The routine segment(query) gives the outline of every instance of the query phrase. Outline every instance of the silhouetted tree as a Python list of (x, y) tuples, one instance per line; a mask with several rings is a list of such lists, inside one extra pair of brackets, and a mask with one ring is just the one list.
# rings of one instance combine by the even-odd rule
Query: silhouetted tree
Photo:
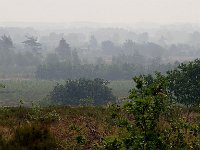
[(72, 64), (75, 66), (79, 66), (81, 63), (81, 61), (79, 57), (76, 49), (75, 48), (72, 52)]
[(97, 40), (96, 40), (95, 36), (92, 35), (90, 38), (89, 45), (91, 48), (97, 48), (98, 44)]
[(115, 47), (113, 42), (108, 40), (107, 41), (103, 41), (101, 44), (101, 47), (104, 52), (108, 54), (112, 54), (115, 50)]
[(125, 52), (132, 53), (134, 52), (134, 44), (132, 40), (128, 40), (124, 42), (122, 46), (122, 47)]
[(13, 59), (14, 57), (14, 52), (13, 48), (14, 48), (12, 40), (10, 37), (10, 36), (3, 35), (2, 37), (1, 35), (0, 44), (0, 61), (2, 66), (2, 64), (5, 65), (9, 65), (14, 63)]
[(37, 37), (30, 36), (26, 36), (27, 40), (26, 40), (21, 43), (24, 43), (26, 48), (31, 49), (33, 53), (33, 54), (40, 55), (41, 53), (41, 43), (37, 42), (38, 41)]
[(0, 44), (1, 49), (8, 50), (14, 47), (13, 44), (12, 40), (10, 36), (3, 35), (2, 37), (1, 35)]
[(63, 37), (60, 41), (58, 46), (55, 50), (58, 55), (59, 55), (61, 59), (67, 61), (65, 60), (69, 61), (71, 57), (71, 49), (69, 45)]

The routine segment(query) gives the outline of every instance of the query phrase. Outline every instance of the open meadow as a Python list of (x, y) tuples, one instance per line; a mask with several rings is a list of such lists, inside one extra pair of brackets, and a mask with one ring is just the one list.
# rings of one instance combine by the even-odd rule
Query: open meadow
[[(0, 91), (0, 105), (2, 106), (6, 105), (7, 106), (15, 106), (19, 105), (20, 100), (24, 101), (25, 104), (30, 106), (32, 102), (36, 103), (40, 102), (43, 104), (47, 104), (44, 100), (45, 98), (57, 83), (62, 84), (64, 84), (65, 80), (60, 81), (50, 80), (2, 80), (1, 83), (5, 85), (5, 88), (1, 88)], [(120, 99), (121, 98), (128, 96), (129, 91), (133, 86), (134, 85), (133, 81), (129, 80), (119, 80), (115, 81), (110, 81), (109, 87), (111, 88), (114, 95), (115, 96)]]

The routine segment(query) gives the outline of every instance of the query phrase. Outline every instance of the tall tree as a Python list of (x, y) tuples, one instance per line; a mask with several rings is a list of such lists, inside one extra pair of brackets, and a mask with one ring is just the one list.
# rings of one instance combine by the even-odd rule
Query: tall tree
[(31, 36), (26, 36), (27, 40), (26, 40), (21, 43), (24, 43), (26, 48), (31, 49), (34, 54), (40, 55), (41, 53), (41, 43), (39, 43), (37, 37)]
[(104, 40), (101, 44), (101, 47), (104, 52), (108, 54), (114, 54), (112, 53), (116, 50), (113, 42), (109, 40), (105, 41)]
[(126, 40), (123, 44), (122, 48), (127, 52), (133, 53), (134, 51), (134, 42), (131, 40)]
[(90, 38), (89, 45), (91, 48), (97, 48), (98, 44), (98, 43), (94, 35), (93, 34)]
[(13, 51), (14, 46), (11, 38), (10, 37), (10, 36), (3, 35), (2, 37), (1, 35), (0, 44), (0, 60), (1, 64), (7, 65), (15, 63), (13, 62), (14, 58), (13, 60), (14, 54), (14, 49)]
[(79, 57), (76, 49), (75, 48), (72, 52), (72, 64), (75, 66), (79, 66), (81, 63), (81, 61)]
[(71, 49), (69, 45), (63, 37), (60, 41), (58, 46), (55, 50), (57, 54), (58, 54), (61, 59), (67, 61), (65, 60), (69, 61), (71, 57)]
[(10, 36), (3, 35), (2, 37), (1, 35), (0, 44), (1, 49), (8, 50), (14, 47), (13, 44), (12, 40)]

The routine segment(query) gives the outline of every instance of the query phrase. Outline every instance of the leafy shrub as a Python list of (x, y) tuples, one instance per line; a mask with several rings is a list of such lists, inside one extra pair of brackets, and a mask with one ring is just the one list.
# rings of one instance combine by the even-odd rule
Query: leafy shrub
[[(151, 76), (143, 76), (135, 77), (134, 80), (136, 83), (136, 88), (132, 89), (129, 97), (130, 101), (126, 102), (122, 109), (130, 115), (134, 115), (134, 123), (130, 120), (124, 116), (124, 117), (118, 116), (117, 117), (118, 113), (114, 113), (111, 115), (115, 118), (119, 117), (118, 118), (118, 125), (125, 128), (129, 132), (128, 136), (122, 139), (112, 139), (106, 142), (105, 147), (107, 149), (122, 149), (120, 148), (129, 149), (165, 149), (166, 147), (158, 128), (157, 128), (161, 114), (165, 111), (165, 107), (167, 103), (167, 99), (165, 87), (166, 81), (164, 77), (160, 74), (156, 74), (156, 79)], [(111, 108), (119, 112), (119, 108)]]
[(122, 140), (121, 142), (118, 138), (112, 137), (109, 137), (105, 138), (103, 142), (104, 142), (104, 148), (110, 150), (117, 150), (122, 148), (123, 147), (122, 144)]
[(91, 98), (82, 98), (84, 99), (80, 99), (80, 105), (83, 106), (93, 106), (94, 100)]
[(65, 104), (78, 105), (81, 99), (85, 99), (89, 98), (94, 100), (94, 104), (98, 105), (102, 105), (108, 102), (108, 101), (112, 101), (116, 99), (115, 98), (112, 93), (110, 88), (107, 87), (108, 81), (105, 81), (102, 79), (97, 78), (93, 80), (85, 79), (82, 78), (78, 80), (67, 80), (65, 84), (66, 85), (57, 84), (57, 87), (56, 85), (51, 93), (50, 91), (50, 96), (53, 101), (59, 103)]
[(84, 136), (80, 135), (76, 137), (77, 144), (85, 144), (86, 142), (86, 140)]
[(188, 107), (192, 106), (196, 106), (199, 104), (200, 104), (200, 80), (200, 59), (196, 59), (196, 60), (190, 62), (186, 64), (187, 63), (183, 63), (181, 64), (175, 69), (167, 72), (167, 77), (169, 85), (168, 86), (170, 93), (171, 97), (179, 103), (186, 105)]
[(174, 102), (168, 90), (168, 82), (167, 78), (159, 73), (154, 76), (148, 75), (144, 75), (133, 78), (136, 83), (136, 87), (130, 91), (129, 99), (123, 106), (113, 105), (109, 108), (112, 112), (111, 116), (114, 120), (113, 123), (126, 130), (125, 134), (121, 137), (109, 138), (104, 138), (104, 148), (109, 150), (116, 149), (148, 149), (152, 150), (156, 149), (160, 150), (177, 149), (200, 149), (199, 141), (200, 137), (199, 123), (198, 116), (196, 117), (194, 112), (193, 117), (194, 121), (188, 120), (187, 109), (183, 109)]
[(32, 121), (37, 121), (46, 123), (50, 123), (58, 121), (61, 119), (60, 115), (55, 111), (57, 110), (53, 110), (49, 112), (45, 113), (44, 112), (43, 110), (42, 112), (42, 108), (38, 105), (33, 105), (31, 113), (28, 113), (28, 119)]
[(77, 125), (73, 123), (73, 125), (72, 123), (69, 127), (70, 130), (78, 131), (77, 132), (81, 131), (81, 128)]
[(60, 115), (55, 111), (57, 110), (52, 110), (54, 111), (48, 112), (48, 113), (43, 116), (45, 117), (43, 117), (45, 122), (55, 122), (60, 120), (61, 119)]

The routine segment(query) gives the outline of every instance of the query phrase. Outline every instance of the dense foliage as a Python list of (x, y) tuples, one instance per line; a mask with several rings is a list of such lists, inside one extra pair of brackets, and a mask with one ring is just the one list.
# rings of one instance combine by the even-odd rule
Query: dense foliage
[(115, 98), (112, 93), (111, 90), (107, 85), (109, 82), (102, 79), (97, 78), (93, 80), (92, 80), (81, 78), (82, 79), (74, 80), (67, 80), (65, 84), (66, 85), (58, 84), (54, 87), (54, 88), (52, 92), (50, 92), (50, 97), (54, 102), (58, 103), (75, 105), (79, 104), (81, 99), (85, 99), (90, 98), (94, 100), (94, 104), (99, 105), (105, 104), (109, 101), (111, 101), (115, 100)]
[[(118, 140), (118, 146), (116, 149), (126, 148), (124, 149), (165, 149), (166, 145), (163, 140), (160, 134), (160, 131), (158, 127), (159, 121), (161, 116), (165, 110), (168, 102), (168, 98), (166, 94), (166, 82), (165, 77), (159, 74), (156, 74), (156, 79), (151, 76), (143, 76), (135, 77), (134, 80), (136, 83), (136, 87), (130, 91), (130, 101), (125, 104), (123, 108), (129, 115), (133, 115), (134, 119), (134, 124), (128, 119), (124, 116), (118, 117), (119, 121), (119, 126), (126, 128), (129, 133), (127, 137), (122, 139)], [(116, 143), (112, 145), (109, 143), (106, 147), (106, 149), (111, 149)], [(114, 118), (116, 119), (116, 115)]]
[(200, 104), (200, 63), (200, 59), (197, 59), (188, 63), (183, 63), (179, 65), (176, 69), (169, 71), (168, 70), (167, 77), (169, 83), (169, 85), (168, 87), (170, 92), (171, 98), (172, 98), (176, 101), (187, 106), (194, 106)]
[(113, 111), (112, 115), (111, 115), (115, 123), (121, 128), (125, 129), (126, 134), (122, 136), (116, 137), (112, 137), (104, 138), (104, 148), (110, 150), (115, 149), (138, 150), (152, 150), (159, 149), (157, 150), (184, 149), (199, 149), (199, 138), (200, 140), (199, 131), (199, 124), (197, 116), (193, 116), (193, 121), (189, 120), (188, 116), (184, 112), (181, 107), (177, 106), (176, 103), (172, 102), (169, 94), (167, 88), (168, 85), (166, 77), (161, 75), (162, 74), (157, 73), (154, 78), (152, 75), (135, 77), (134, 80), (136, 82), (136, 86), (130, 92), (129, 101), (122, 106), (116, 106), (114, 105), (111, 107)]

